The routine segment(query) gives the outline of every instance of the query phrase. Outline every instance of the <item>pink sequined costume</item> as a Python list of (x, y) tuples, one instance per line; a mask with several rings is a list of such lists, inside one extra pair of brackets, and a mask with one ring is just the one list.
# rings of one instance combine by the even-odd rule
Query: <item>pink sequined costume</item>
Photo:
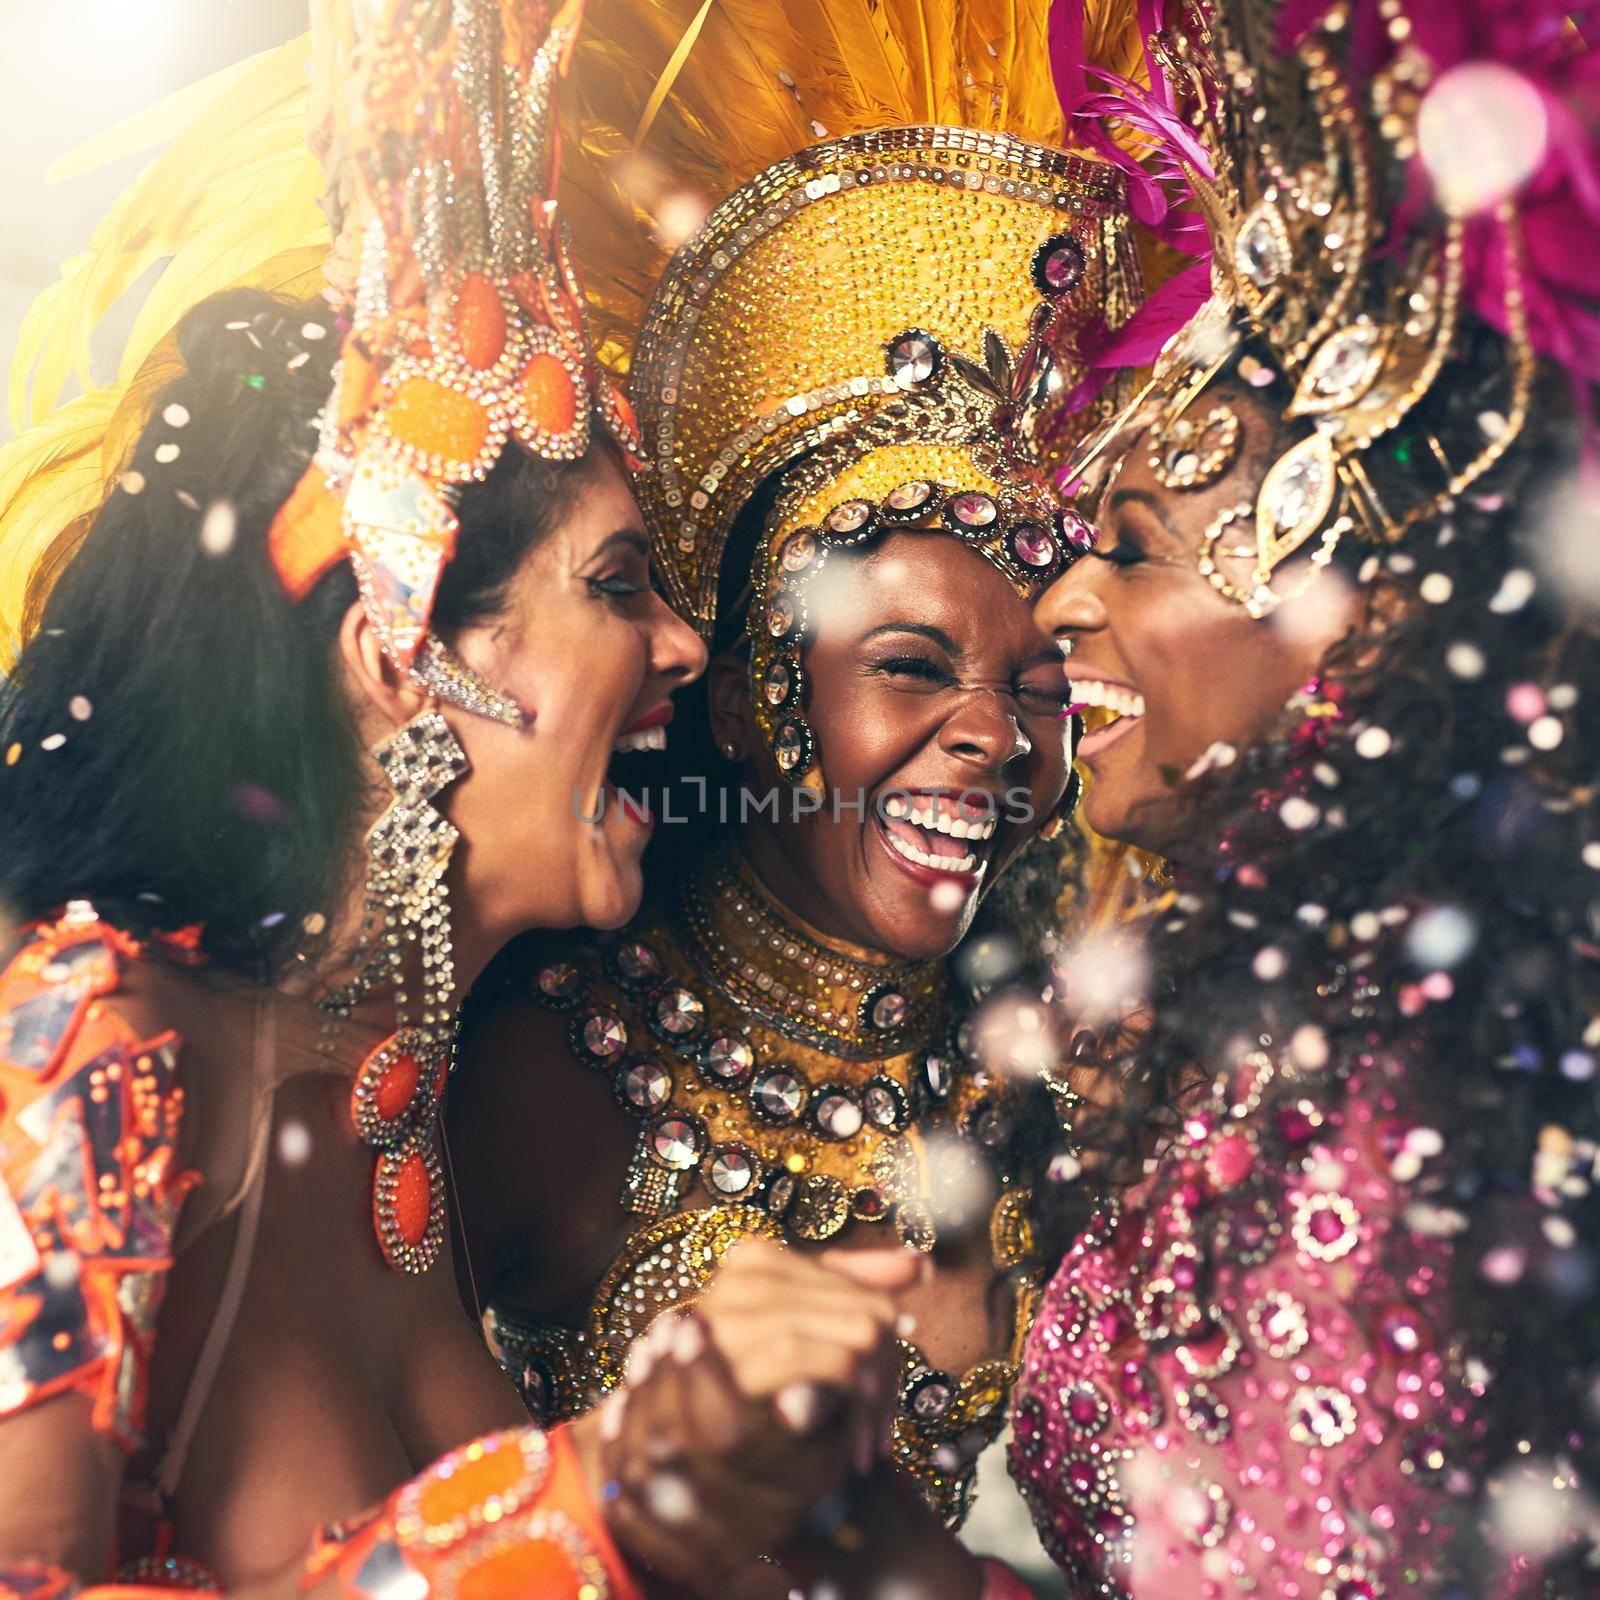
[(1407, 1137), (1415, 1127), (1386, 1072), (1376, 1061), (1350, 1074), (1342, 1103), (1324, 1113), (1279, 1080), (1264, 1054), (1190, 1110), (1154, 1176), (1106, 1212), (1066, 1256), (1049, 1287), (1030, 1340), (1014, 1416), (1013, 1470), (1029, 1499), (1049, 1552), (1091, 1595), (1149, 1597), (1271, 1596), (1275, 1600), (1366, 1600), (1427, 1590), (1434, 1554), (1449, 1535), (1448, 1440), (1471, 1431), (1471, 1371), (1452, 1370), (1440, 1317), (1450, 1246), (1409, 1224), (1432, 1218), (1393, 1172), (1408, 1170)]

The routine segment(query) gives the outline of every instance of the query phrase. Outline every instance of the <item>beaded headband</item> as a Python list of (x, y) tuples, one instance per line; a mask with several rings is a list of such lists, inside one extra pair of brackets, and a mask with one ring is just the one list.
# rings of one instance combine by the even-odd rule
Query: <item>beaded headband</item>
[[(1128, 410), (1082, 446), (1063, 478), (1096, 493), (1137, 437), (1144, 436), (1156, 478), (1179, 492), (1218, 481), (1236, 459), (1240, 419), (1207, 391), (1247, 340), (1266, 355), (1251, 381), (1285, 380), (1293, 393), (1281, 415), (1302, 434), (1271, 464), (1248, 502), (1224, 510), (1202, 542), (1201, 569), (1217, 590), (1262, 618), (1286, 597), (1271, 585), (1275, 570), (1314, 540), (1313, 572), (1348, 533), (1383, 547), (1451, 503), (1501, 460), (1524, 426), (1539, 348), (1528, 314), (1529, 273), (1514, 181), (1463, 190), (1419, 158), (1429, 119), (1456, 94), (1442, 32), (1424, 35), (1404, 0), (1349, 0), (1298, 8), (1298, 37), (1277, 0), (1224, 0), (1208, 16), (1193, 6), (1151, 39), (1152, 91), (1126, 91), (1112, 114), (1168, 130), (1165, 153), (1182, 174), (1210, 236), (1212, 298), (1162, 355), (1149, 385)], [(1447, 438), (1424, 420), (1425, 402), (1464, 384), (1467, 313), (1503, 330), (1492, 373), (1471, 369), (1478, 419), (1477, 436)], [(1235, 585), (1217, 558), (1217, 541), (1234, 528), (1244, 533), (1248, 580)], [(1546, 53), (1583, 49), (1578, 33), (1555, 26), (1542, 33)]]
[(579, 23), (583, 0), (566, 0), (545, 31), (518, 0), (388, 0), (349, 7), (336, 0), (313, 20), (322, 52), (339, 57), (329, 172), (346, 208), (342, 236), (360, 242), (356, 293), (315, 460), (270, 530), (270, 551), (286, 591), (299, 599), (338, 561), (348, 557), (384, 652), (432, 691), (468, 710), (516, 725), (523, 713), (427, 636), (434, 595), (459, 531), (452, 500), (461, 486), (484, 479), (510, 442), (547, 461), (570, 461), (586, 453), (594, 415), (634, 460), (638, 439), (629, 406), (602, 374), (588, 346), (581, 293), (556, 207), (552, 95)]

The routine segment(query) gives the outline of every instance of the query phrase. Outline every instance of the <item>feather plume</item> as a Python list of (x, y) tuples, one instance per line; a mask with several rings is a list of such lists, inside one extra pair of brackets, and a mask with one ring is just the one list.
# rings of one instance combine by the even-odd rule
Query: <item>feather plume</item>
[(305, 140), (307, 42), (300, 40), (224, 72), (107, 132), (59, 162), (57, 169), (75, 174), (168, 137), (172, 141), (105, 216), (85, 253), (67, 262), (57, 283), (36, 301), (23, 323), (10, 380), (10, 412), (16, 428), (44, 419), (73, 375), (90, 387), (90, 337), (112, 307), (154, 264), (171, 257), (121, 365), (123, 378), (142, 363), (152, 345), (193, 303), (286, 251), (327, 244), (327, 228), (317, 204), (322, 185)]
[[(702, 214), (763, 168), (825, 137), (929, 121), (973, 127), (1059, 145), (1082, 137), (1068, 132), (1051, 74), (1047, 0), (717, 0), (672, 80), (647, 137), (635, 152), (630, 136), (675, 49), (702, 9), (698, 0), (591, 0), (572, 68), (564, 129), (563, 204), (583, 271), (598, 350), (608, 364), (624, 372), (632, 339), (665, 261), (684, 234), (676, 219)], [(1090, 0), (1084, 9), (1084, 52), (1089, 63), (1123, 74), (1140, 70), (1144, 57), (1133, 8), (1120, 0)]]

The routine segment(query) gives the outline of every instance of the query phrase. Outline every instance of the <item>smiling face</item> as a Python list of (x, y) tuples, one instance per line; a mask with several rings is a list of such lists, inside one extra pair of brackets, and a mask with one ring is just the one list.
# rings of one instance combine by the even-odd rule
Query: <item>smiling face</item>
[[(1241, 422), (1240, 450), (1231, 468), (1214, 483), (1184, 491), (1164, 487), (1150, 469), (1145, 441), (1138, 441), (1109, 486), (1101, 508), (1098, 546), (1054, 583), (1038, 603), (1039, 625), (1072, 647), (1068, 665), (1075, 700), (1088, 705), (1090, 730), (1076, 753), (1090, 773), (1082, 808), (1086, 822), (1100, 834), (1164, 854), (1182, 854), (1183, 807), (1174, 801), (1174, 788), (1202, 755), (1218, 742), (1241, 748), (1267, 735), (1292, 694), (1312, 676), (1323, 654), (1355, 618), (1351, 591), (1335, 570), (1327, 570), (1262, 621), (1216, 591), (1198, 569), (1203, 537), (1220, 513), (1235, 505), (1250, 505), (1266, 469), (1288, 441), (1244, 387), (1226, 381), (1210, 387), (1205, 401), (1229, 404)], [(1247, 588), (1254, 561), (1252, 522), (1246, 517), (1222, 535), (1214, 556), (1227, 581)], [(1278, 568), (1273, 588), (1294, 595), (1309, 574), (1304, 553)]]
[(806, 707), (829, 792), (814, 815), (793, 816), (792, 795), (753, 729), (744, 664), (723, 656), (712, 672), (713, 723), (718, 740), (730, 740), (748, 757), (745, 788), (780, 795), (779, 819), (759, 815), (747, 823), (742, 841), (755, 870), (778, 899), (824, 933), (900, 959), (926, 959), (952, 949), (969, 924), (981, 891), (1057, 807), (1067, 779), (1066, 684), (1059, 650), (1037, 627), (1030, 607), (983, 556), (942, 532), (900, 531), (880, 540), (861, 555), (836, 554), (809, 596), (813, 626), (803, 657), (808, 685)]
[(511, 934), (531, 926), (620, 926), (637, 909), (642, 889), (640, 859), (652, 827), (648, 816), (619, 804), (606, 770), (617, 749), (663, 744), (672, 692), (698, 677), (706, 662), (705, 647), (651, 586), (648, 545), (637, 506), (621, 470), (607, 456), (588, 470), (570, 512), (531, 550), (508, 587), (503, 610), (489, 622), (464, 630), (453, 642), (459, 657), (533, 714), (531, 726), (515, 729), (445, 708), (472, 767), (438, 802), (463, 835), (451, 865), (458, 906), (488, 929)]

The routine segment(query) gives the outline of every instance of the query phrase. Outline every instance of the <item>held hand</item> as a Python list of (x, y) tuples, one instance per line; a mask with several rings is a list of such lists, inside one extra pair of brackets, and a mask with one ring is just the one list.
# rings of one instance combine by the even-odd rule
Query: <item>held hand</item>
[(596, 1419), (602, 1470), (610, 1480), (607, 1519), (631, 1558), (700, 1594), (724, 1597), (744, 1589), (738, 1576), (763, 1554), (787, 1544), (819, 1505), (875, 1460), (887, 1434), (894, 1389), (894, 1293), (915, 1283), (921, 1263), (903, 1251), (854, 1253), (842, 1265), (836, 1252), (823, 1262), (755, 1242), (732, 1252), (696, 1313), (659, 1323), (634, 1351), (625, 1388), (606, 1402)]

